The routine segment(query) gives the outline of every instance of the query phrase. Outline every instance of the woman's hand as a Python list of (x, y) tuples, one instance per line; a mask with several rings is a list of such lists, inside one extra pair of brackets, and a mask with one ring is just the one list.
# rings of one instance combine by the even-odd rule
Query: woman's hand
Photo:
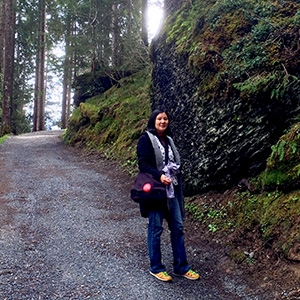
[(163, 184), (168, 185), (172, 182), (170, 178), (169, 179), (166, 175), (162, 174), (164, 175), (161, 175), (160, 180)]

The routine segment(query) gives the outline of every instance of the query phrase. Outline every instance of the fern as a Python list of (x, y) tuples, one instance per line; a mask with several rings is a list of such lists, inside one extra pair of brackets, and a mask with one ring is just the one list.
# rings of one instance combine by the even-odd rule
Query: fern
[(296, 153), (297, 149), (297, 143), (294, 141), (292, 141), (290, 145), (291, 149), (294, 155)]
[(277, 151), (277, 145), (273, 145), (272, 147), (271, 145), (272, 154), (271, 152), (270, 160), (272, 160), (274, 156), (274, 155)]
[(280, 141), (278, 145), (278, 149), (277, 149), (280, 162), (281, 161), (282, 161), (284, 157), (285, 149), (284, 150), (286, 142), (284, 141)]

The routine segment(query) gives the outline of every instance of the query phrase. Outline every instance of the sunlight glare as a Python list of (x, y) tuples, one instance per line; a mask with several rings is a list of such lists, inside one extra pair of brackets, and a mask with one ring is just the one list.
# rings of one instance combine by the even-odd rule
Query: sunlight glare
[(148, 27), (149, 39), (151, 40), (154, 38), (158, 31), (162, 21), (163, 14), (163, 10), (158, 3), (152, 3), (150, 2), (148, 6), (148, 14), (147, 18), (148, 22)]

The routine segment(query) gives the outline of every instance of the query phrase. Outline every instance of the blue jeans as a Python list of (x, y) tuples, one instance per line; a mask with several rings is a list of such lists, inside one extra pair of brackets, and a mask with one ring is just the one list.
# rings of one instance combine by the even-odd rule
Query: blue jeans
[(174, 259), (173, 264), (173, 270), (175, 274), (184, 275), (190, 268), (187, 259), (184, 242), (183, 221), (181, 215), (179, 204), (177, 198), (174, 198), (171, 202), (169, 211), (150, 211), (148, 214), (149, 219), (148, 232), (148, 249), (150, 260), (150, 271), (153, 273), (157, 273), (166, 271), (165, 267), (162, 263), (161, 259), (160, 238), (163, 231), (163, 221), (164, 217), (167, 220), (169, 228), (171, 232), (171, 241)]

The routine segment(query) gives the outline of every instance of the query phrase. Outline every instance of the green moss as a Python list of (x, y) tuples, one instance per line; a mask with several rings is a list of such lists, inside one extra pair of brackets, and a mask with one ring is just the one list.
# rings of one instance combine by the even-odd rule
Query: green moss
[(1, 137), (2, 135), (2, 137), (6, 135), (10, 135), (12, 132), (11, 127), (7, 125), (6, 126), (5, 125), (3, 129), (2, 127)]
[(81, 106), (76, 109), (72, 117), (70, 118), (67, 130), (64, 135), (64, 139), (68, 144), (82, 146), (102, 152), (106, 157), (116, 159), (124, 166), (128, 166), (131, 171), (136, 167), (136, 144), (139, 137), (146, 128), (147, 121), (150, 114), (150, 93), (151, 69), (147, 68), (131, 76), (120, 81), (120, 86), (115, 86), (100, 96), (96, 96), (79, 105)]
[(299, 227), (300, 221), (298, 216), (300, 211), (300, 203), (299, 199), (300, 195), (300, 191), (296, 191), (291, 193), (277, 193), (279, 192), (269, 193), (265, 192), (252, 197), (256, 197), (256, 201), (249, 206), (249, 196), (247, 200), (244, 195), (243, 200), (243, 204), (237, 208), (242, 212), (238, 217), (237, 222), (242, 227), (249, 223), (249, 219), (247, 222), (247, 216), (251, 211), (255, 211), (255, 214), (251, 216), (253, 226), (259, 226), (261, 236), (267, 241), (272, 240), (274, 249), (279, 252), (283, 251), (282, 245), (286, 245), (287, 243), (294, 242), (293, 236), (298, 235), (297, 230), (297, 224)]
[(292, 190), (300, 187), (300, 122), (291, 128), (288, 133), (287, 133), (280, 138), (276, 145), (272, 146), (272, 152), (267, 162), (267, 169), (257, 178), (258, 185), (265, 189), (277, 189)]
[(0, 138), (0, 144), (4, 142), (9, 136), (8, 134), (3, 136)]
[(218, 99), (225, 96), (223, 91), (234, 86), (243, 93), (241, 97), (253, 99), (266, 92), (266, 97), (275, 98), (279, 100), (285, 97), (298, 97), (300, 90), (299, 83), (292, 79), (293, 75), (297, 78), (299, 70), (300, 58), (298, 54), (298, 34), (300, 27), (300, 4), (290, 0), (283, 3), (271, 0), (265, 1), (241, 0), (237, 1), (227, 0), (217, 1), (203, 0), (195, 0), (191, 7), (186, 1), (179, 10), (165, 21), (165, 32), (168, 49), (171, 47), (180, 54), (188, 57), (187, 61), (192, 71), (199, 76), (199, 89), (201, 96), (207, 99)]
[(86, 121), (92, 125), (94, 125), (96, 124), (98, 119), (98, 115), (99, 109), (92, 104), (94, 103), (80, 103), (81, 118), (85, 119)]
[[(235, 191), (226, 196), (212, 193), (202, 196), (196, 196), (186, 199), (186, 211), (190, 215), (192, 220), (206, 226), (208, 231), (222, 239), (232, 232), (247, 233), (253, 233), (256, 238), (260, 236), (263, 245), (267, 247), (272, 247), (274, 252), (278, 255), (283, 254), (287, 256), (292, 246), (299, 241), (300, 216), (300, 189), (289, 193), (279, 192), (262, 192), (258, 194), (253, 194), (248, 191), (244, 192)], [(230, 256), (239, 264), (246, 258), (243, 252), (238, 248), (233, 247)], [(248, 243), (255, 242), (249, 239)]]

